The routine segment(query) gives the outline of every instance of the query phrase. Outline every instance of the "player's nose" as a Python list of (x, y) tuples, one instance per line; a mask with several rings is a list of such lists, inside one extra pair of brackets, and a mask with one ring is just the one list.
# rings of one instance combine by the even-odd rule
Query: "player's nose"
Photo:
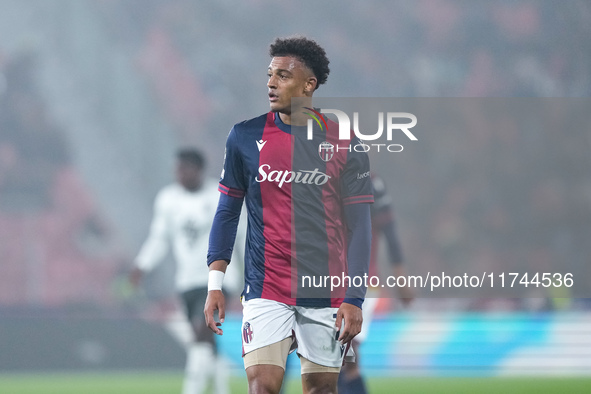
[(276, 77), (274, 76), (270, 76), (267, 84), (268, 88), (276, 88), (277, 86), (276, 81)]

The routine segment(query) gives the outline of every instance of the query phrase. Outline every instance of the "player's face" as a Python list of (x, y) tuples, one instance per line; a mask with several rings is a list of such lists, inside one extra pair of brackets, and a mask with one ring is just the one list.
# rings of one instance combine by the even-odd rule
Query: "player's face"
[(177, 181), (186, 189), (191, 191), (196, 190), (201, 186), (202, 178), (202, 169), (193, 163), (184, 160), (180, 160), (177, 164), (176, 173)]
[(317, 81), (310, 69), (296, 58), (289, 56), (283, 57), (275, 57), (272, 59), (268, 69), (268, 92), (270, 105), (272, 112), (279, 112), (287, 114), (291, 114), (291, 97), (308, 97), (312, 96)]

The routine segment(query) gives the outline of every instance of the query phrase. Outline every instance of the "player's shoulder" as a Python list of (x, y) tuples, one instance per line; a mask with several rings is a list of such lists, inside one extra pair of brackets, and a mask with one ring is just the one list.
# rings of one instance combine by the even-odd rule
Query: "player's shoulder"
[(179, 195), (181, 195), (182, 190), (182, 186), (176, 183), (172, 183), (160, 189), (156, 196), (155, 201), (156, 205), (160, 207), (168, 206), (169, 204), (173, 204), (175, 200), (177, 200)]
[(374, 209), (378, 210), (387, 209), (391, 209), (392, 202), (392, 198), (387, 192), (387, 188), (382, 178), (372, 172), (371, 174), (372, 188), (374, 196), (375, 203), (374, 204)]
[(373, 188), (375, 192), (386, 193), (386, 186), (382, 178), (374, 172), (372, 171), (370, 175), (372, 183)]
[(259, 130), (265, 126), (269, 113), (266, 113), (250, 119), (244, 120), (234, 125), (233, 130), (237, 133), (243, 134)]
[(175, 199), (184, 194), (184, 189), (180, 184), (176, 183), (172, 183), (162, 188), (158, 194), (158, 197), (165, 199)]
[(182, 186), (180, 184), (176, 183), (172, 183), (165, 186), (160, 190), (158, 194), (161, 195), (172, 195), (177, 194), (183, 190)]

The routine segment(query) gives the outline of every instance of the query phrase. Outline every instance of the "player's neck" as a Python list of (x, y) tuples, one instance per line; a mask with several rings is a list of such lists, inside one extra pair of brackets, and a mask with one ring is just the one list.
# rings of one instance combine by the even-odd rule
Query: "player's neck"
[(278, 112), (278, 114), (282, 122), (287, 125), (294, 126), (306, 126), (307, 122), (307, 118), (301, 114), (297, 114)]
[(292, 97), (290, 107), (278, 112), (279, 117), (284, 124), (292, 126), (306, 126), (309, 118), (306, 114), (306, 110), (310, 107), (312, 107), (312, 96), (304, 96), (300, 97), (299, 96), (295, 97)]
[(185, 191), (192, 193), (196, 192), (200, 190), (202, 186), (202, 185), (201, 181), (200, 183), (194, 184), (189, 185), (185, 184), (182, 185)]

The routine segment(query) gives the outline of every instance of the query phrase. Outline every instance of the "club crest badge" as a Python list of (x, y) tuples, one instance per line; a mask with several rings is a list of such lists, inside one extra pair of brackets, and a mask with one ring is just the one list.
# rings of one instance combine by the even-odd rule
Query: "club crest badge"
[(321, 159), (325, 162), (327, 162), (331, 160), (334, 155), (334, 145), (326, 141), (323, 141), (319, 146), (319, 155)]
[(244, 343), (248, 344), (252, 341), (253, 337), (253, 331), (251, 327), (249, 322), (245, 322), (243, 327), (243, 331), (242, 336), (243, 334), (243, 339)]

